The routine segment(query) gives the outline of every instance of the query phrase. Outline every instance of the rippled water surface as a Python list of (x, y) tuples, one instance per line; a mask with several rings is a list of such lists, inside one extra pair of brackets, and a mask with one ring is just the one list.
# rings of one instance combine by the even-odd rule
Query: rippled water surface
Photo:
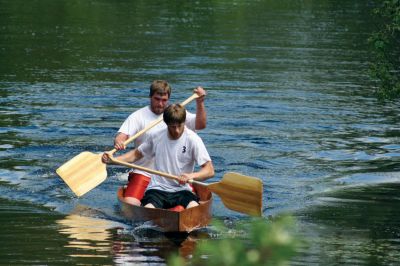
[[(204, 140), (213, 159), (217, 171), (214, 182), (229, 170), (261, 178), (264, 185), (263, 214), (267, 217), (289, 212), (297, 218), (299, 230), (308, 243), (293, 260), (294, 265), (395, 265), (400, 259), (399, 177), (400, 137), (398, 103), (380, 103), (376, 101), (368, 74), (369, 55), (367, 41), (373, 24), (370, 1), (184, 1), (49, 1), (0, 0), (0, 231), (0, 264), (88, 264), (95, 265), (142, 264), (162, 264), (173, 251), (188, 257), (199, 239), (214, 237), (208, 228), (188, 236), (170, 236), (148, 230), (148, 225), (133, 226), (120, 215), (116, 195), (116, 188), (126, 182), (126, 168), (108, 167), (108, 180), (81, 198), (76, 198), (55, 172), (56, 168), (82, 151), (100, 152), (111, 148), (113, 137), (123, 120), (132, 112), (148, 103), (148, 86), (153, 79), (167, 79), (173, 86), (172, 102), (186, 100), (195, 86), (202, 85), (209, 91), (206, 101), (208, 120), (207, 128), (199, 133)], [(234, 222), (244, 217), (225, 208), (217, 197), (214, 204), (213, 216)], [(194, 112), (194, 103), (188, 108)]]

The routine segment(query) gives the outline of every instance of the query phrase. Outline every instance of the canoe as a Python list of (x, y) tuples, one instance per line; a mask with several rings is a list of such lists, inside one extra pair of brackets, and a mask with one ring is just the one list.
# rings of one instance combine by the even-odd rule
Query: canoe
[(200, 199), (199, 206), (183, 210), (179, 212), (165, 209), (159, 209), (157, 208), (153, 209), (129, 204), (124, 201), (123, 194), (124, 189), (122, 186), (118, 191), (118, 197), (121, 207), (122, 214), (128, 219), (135, 223), (140, 222), (150, 222), (157, 227), (157, 229), (163, 232), (188, 232), (205, 227), (210, 223), (212, 216), (212, 194), (206, 187), (193, 184), (195, 190)]

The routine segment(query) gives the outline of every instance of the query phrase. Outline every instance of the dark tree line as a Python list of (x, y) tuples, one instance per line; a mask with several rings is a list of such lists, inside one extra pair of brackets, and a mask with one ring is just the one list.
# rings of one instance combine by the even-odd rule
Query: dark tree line
[(372, 46), (374, 58), (371, 67), (371, 73), (374, 79), (377, 83), (377, 93), (380, 99), (389, 99), (400, 98), (400, 18), (400, 0), (388, 0), (384, 1), (379, 1), (378, 7), (373, 10), (378, 19), (377, 30), (371, 37), (369, 41)]

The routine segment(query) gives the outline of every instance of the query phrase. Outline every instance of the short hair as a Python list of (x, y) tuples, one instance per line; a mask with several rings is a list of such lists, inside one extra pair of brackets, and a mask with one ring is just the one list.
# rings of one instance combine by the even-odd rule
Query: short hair
[(168, 96), (169, 99), (171, 94), (172, 89), (168, 82), (164, 80), (154, 80), (150, 86), (150, 91), (149, 96), (151, 97), (155, 94), (165, 95), (166, 93)]
[(186, 118), (186, 111), (185, 107), (179, 104), (171, 104), (164, 110), (163, 117), (164, 122), (168, 125), (177, 123), (180, 124), (185, 122)]

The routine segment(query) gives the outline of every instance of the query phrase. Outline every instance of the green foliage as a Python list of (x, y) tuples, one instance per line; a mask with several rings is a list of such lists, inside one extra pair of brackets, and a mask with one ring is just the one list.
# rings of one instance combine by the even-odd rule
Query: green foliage
[(213, 239), (205, 240), (198, 245), (191, 260), (187, 261), (177, 256), (173, 256), (168, 263), (171, 266), (191, 265), (214, 265), (218, 266), (231, 265), (251, 266), (264, 265), (285, 265), (291, 257), (295, 255), (296, 249), (300, 241), (294, 237), (293, 228), (294, 230), (294, 221), (292, 217), (286, 216), (281, 217), (274, 221), (270, 221), (262, 219), (258, 219), (246, 224), (237, 225), (235, 229), (230, 229), (224, 226), (220, 223), (214, 223), (221, 235), (217, 240)]
[(371, 67), (371, 74), (374, 79), (377, 80), (377, 92), (379, 97), (383, 99), (391, 99), (400, 97), (400, 80), (399, 76), (400, 72), (400, 0), (388, 0), (386, 1), (382, 1), (379, 7), (374, 10), (375, 13), (379, 19), (378, 30), (369, 39), (369, 41), (372, 46), (374, 57), (374, 62)]

